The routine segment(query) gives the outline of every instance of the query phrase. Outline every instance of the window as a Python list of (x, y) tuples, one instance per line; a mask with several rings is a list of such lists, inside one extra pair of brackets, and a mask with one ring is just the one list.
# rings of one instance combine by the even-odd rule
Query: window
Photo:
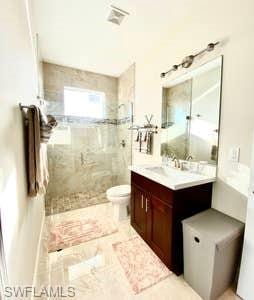
[(76, 88), (68, 87), (64, 87), (64, 107), (65, 115), (83, 117), (96, 118), (100, 119), (105, 117), (105, 94), (101, 92), (86, 90)]

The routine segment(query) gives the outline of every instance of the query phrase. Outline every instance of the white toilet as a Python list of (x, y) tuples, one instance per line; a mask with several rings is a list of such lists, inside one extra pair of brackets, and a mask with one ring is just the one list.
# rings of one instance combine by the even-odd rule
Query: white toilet
[(115, 186), (107, 190), (106, 194), (109, 201), (111, 201), (113, 206), (115, 220), (120, 221), (128, 218), (128, 208), (130, 201), (131, 188), (130, 185), (118, 185), (120, 186)]

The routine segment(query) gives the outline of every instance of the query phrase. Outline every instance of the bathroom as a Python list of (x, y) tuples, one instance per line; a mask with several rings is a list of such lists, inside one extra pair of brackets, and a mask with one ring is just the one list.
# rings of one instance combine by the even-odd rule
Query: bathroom
[(8, 0), (1, 3), (0, 20), (3, 45), (0, 50), (1, 106), (0, 185), (0, 299), (135, 299), (252, 300), (254, 296), (252, 278), (254, 265), (253, 214), (253, 142), (254, 122), (253, 97), (254, 91), (253, 78), (254, 22), (253, 17), (254, 3), (250, 0), (242, 1), (166, 1), (96, 0), (92, 1), (82, 0)]

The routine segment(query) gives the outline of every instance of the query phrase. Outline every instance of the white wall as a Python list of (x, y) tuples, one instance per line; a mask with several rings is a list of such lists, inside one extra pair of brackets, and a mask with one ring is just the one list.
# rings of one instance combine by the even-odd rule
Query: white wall
[[(254, 50), (254, 20), (253, 16), (254, 6), (254, 0), (237, 1), (227, 0), (222, 1), (218, 0), (210, 1), (193, 1), (193, 15), (180, 21), (174, 28), (169, 28), (167, 37), (161, 38), (161, 43), (153, 47), (149, 53), (144, 53), (144, 58), (138, 59), (136, 63), (136, 89), (135, 112), (135, 123), (143, 123), (145, 114), (155, 114), (154, 123), (160, 125), (161, 119), (161, 84), (160, 73), (167, 70), (174, 64), (179, 62), (186, 56), (200, 50), (210, 42), (214, 42), (218, 40), (223, 40), (221, 47), (214, 53), (204, 57), (203, 61), (220, 54), (224, 55), (222, 100), (221, 111), (221, 126), (219, 156), (218, 179), (214, 189), (213, 200), (213, 207), (244, 222), (246, 213), (247, 193), (251, 147), (251, 139), (254, 126), (254, 62), (253, 58)], [(134, 163), (160, 162), (160, 134), (155, 137), (155, 150), (153, 156), (148, 156), (134, 151)], [(239, 164), (230, 163), (227, 159), (230, 146), (239, 146), (241, 150), (240, 160)]]
[(0, 0), (0, 38), (1, 42), (0, 53), (0, 155), (0, 174), (2, 174), (0, 184), (0, 205), (5, 249), (7, 261), (9, 284), (32, 284), (39, 235), (44, 213), (44, 202), (42, 198), (27, 198), (26, 185), (24, 150), (24, 144), (21, 112), (18, 107), (18, 102), (29, 104), (36, 101), (37, 85), (36, 62), (27, 20), (26, 0)]

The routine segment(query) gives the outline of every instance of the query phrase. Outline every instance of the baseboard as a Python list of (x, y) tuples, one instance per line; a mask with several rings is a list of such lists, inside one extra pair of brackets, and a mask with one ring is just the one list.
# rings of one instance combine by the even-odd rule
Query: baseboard
[(40, 256), (42, 244), (41, 245), (42, 241), (42, 238), (44, 230), (45, 222), (45, 214), (44, 212), (42, 220), (41, 225), (40, 231), (38, 244), (37, 249), (35, 264), (33, 278), (33, 287), (36, 287), (37, 280), (36, 276), (37, 276), (38, 267)]

